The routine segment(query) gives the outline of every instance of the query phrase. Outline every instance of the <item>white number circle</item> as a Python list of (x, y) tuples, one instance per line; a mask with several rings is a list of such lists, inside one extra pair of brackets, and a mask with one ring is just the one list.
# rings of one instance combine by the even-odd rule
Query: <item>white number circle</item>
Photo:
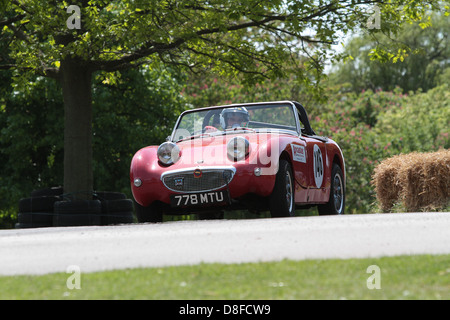
[(314, 145), (313, 154), (314, 172), (314, 176), (316, 187), (319, 188), (321, 187), (323, 180), (324, 169), (323, 164), (323, 159), (321, 151), (318, 145)]

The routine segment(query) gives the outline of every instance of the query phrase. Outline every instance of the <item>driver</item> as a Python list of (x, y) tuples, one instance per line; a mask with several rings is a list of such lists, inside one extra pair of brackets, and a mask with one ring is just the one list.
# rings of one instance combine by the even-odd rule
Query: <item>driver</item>
[(220, 123), (223, 129), (242, 127), (246, 127), (248, 125), (249, 119), (249, 114), (246, 108), (244, 107), (236, 107), (232, 108), (224, 108), (220, 115)]

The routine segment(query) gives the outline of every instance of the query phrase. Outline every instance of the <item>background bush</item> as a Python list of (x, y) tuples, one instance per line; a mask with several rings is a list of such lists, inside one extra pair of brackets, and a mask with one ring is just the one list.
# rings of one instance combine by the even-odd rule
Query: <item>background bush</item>
[[(444, 84), (425, 93), (421, 92), (402, 93), (400, 88), (390, 91), (376, 91), (368, 90), (357, 93), (350, 92), (342, 93), (342, 85), (335, 86), (327, 91), (328, 98), (327, 102), (314, 103), (308, 94), (298, 91), (296, 95), (298, 99), (306, 108), (313, 128), (317, 134), (330, 137), (339, 144), (344, 154), (346, 164), (347, 186), (346, 213), (364, 213), (378, 211), (374, 190), (371, 184), (371, 178), (375, 165), (385, 158), (401, 153), (435, 151), (441, 148), (449, 148), (450, 141), (448, 131), (450, 115), (449, 97), (450, 93), (448, 85)], [(276, 83), (268, 82), (250, 88), (212, 78), (198, 82), (194, 79), (183, 93), (191, 105), (202, 106), (255, 101), (287, 100), (293, 96), (292, 91), (296, 89), (289, 86), (289, 81)], [(312, 101), (312, 104), (305, 104), (302, 100)]]

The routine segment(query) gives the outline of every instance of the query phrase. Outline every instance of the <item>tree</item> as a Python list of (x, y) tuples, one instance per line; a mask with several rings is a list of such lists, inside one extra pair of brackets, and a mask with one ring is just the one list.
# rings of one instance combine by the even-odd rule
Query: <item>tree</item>
[[(320, 81), (328, 48), (337, 39), (338, 31), (346, 33), (366, 24), (369, 14), (367, 5), (378, 5), (385, 22), (380, 25), (380, 32), (395, 32), (403, 21), (419, 21), (425, 10), (433, 6), (433, 1), (404, 0), (382, 1), (355, 0), (341, 1), (330, 1), (316, 0), (287, 2), (278, 0), (214, 1), (191, 0), (179, 1), (133, 0), (117, 1), (95, 0), (62, 1), (46, 0), (12, 0), (2, 1), (4, 13), (0, 19), (1, 41), (9, 44), (8, 56), (1, 57), (0, 69), (13, 69), (18, 89), (26, 87), (28, 74), (37, 74), (57, 80), (61, 85), (64, 103), (64, 190), (70, 193), (86, 192), (88, 198), (93, 186), (92, 143), (92, 80), (94, 73), (120, 71), (159, 61), (195, 72), (211, 71), (223, 75), (243, 74), (246, 82), (254, 82), (264, 78), (275, 78), (287, 74), (281, 66), (291, 60), (297, 79), (306, 86), (314, 87)], [(308, 59), (301, 65), (296, 65), (298, 51)]]
[[(352, 57), (342, 64), (338, 64), (334, 73), (330, 77), (334, 82), (343, 84), (347, 83), (353, 92), (358, 92), (369, 89), (374, 90), (393, 90), (397, 85), (405, 92), (420, 90), (427, 91), (440, 83), (439, 79), (450, 66), (450, 48), (448, 44), (448, 31), (450, 27), (450, 19), (442, 13), (432, 13), (429, 17), (433, 24), (423, 28), (426, 24), (418, 25), (406, 24), (398, 34), (392, 38), (386, 35), (376, 36), (366, 33), (351, 39), (344, 53)], [(389, 55), (386, 63), (372, 59), (372, 49), (377, 46), (389, 46), (394, 43), (403, 46), (400, 50), (404, 50), (404, 57), (399, 57), (394, 54)], [(426, 23), (430, 23), (426, 17)]]
[[(131, 196), (127, 173), (134, 151), (150, 144), (159, 144), (170, 133), (178, 114), (186, 108), (185, 98), (180, 94), (186, 78), (164, 66), (154, 66), (151, 70), (143, 67), (124, 71), (112, 82), (99, 75), (93, 79), (93, 164), (95, 175), (94, 190), (114, 190)], [(14, 218), (17, 223), (17, 202), (34, 189), (44, 189), (50, 186), (60, 186), (63, 180), (63, 162), (64, 152), (61, 134), (63, 130), (63, 101), (61, 89), (52, 79), (37, 76), (29, 82), (27, 92), (11, 92), (11, 72), (2, 72), (0, 76), (0, 195), (0, 229), (14, 227)]]

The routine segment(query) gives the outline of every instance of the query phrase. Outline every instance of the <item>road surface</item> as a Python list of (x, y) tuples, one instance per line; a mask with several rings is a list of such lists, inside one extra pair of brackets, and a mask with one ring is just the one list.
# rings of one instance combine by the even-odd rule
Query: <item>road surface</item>
[(193, 221), (167, 222), (160, 224), (138, 224), (114, 226), (68, 227), (29, 229), (0, 230), (0, 275), (42, 274), (66, 271), (69, 266), (78, 266), (81, 272), (87, 272), (140, 267), (153, 267), (207, 263), (233, 263), (267, 261), (337, 258), (358, 258), (421, 254), (450, 254), (450, 213), (435, 213), (375, 214), (335, 216), (320, 216), (270, 219)]

